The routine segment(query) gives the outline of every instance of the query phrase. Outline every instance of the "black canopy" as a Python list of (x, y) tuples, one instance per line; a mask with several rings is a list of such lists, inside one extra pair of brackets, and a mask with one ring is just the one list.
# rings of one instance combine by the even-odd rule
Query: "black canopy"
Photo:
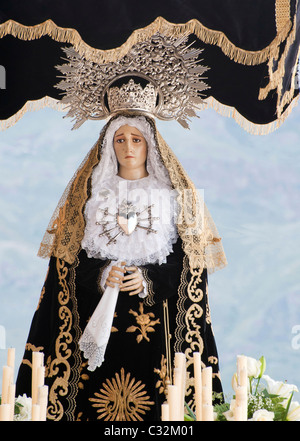
[(135, 0), (111, 0), (107, 1), (91, 0), (80, 1), (34, 0), (11, 0), (0, 6), (0, 76), (0, 117), (3, 129), (16, 122), (23, 112), (32, 108), (48, 105), (56, 106), (61, 98), (60, 91), (53, 86), (58, 82), (56, 65), (62, 64), (63, 46), (72, 45), (89, 59), (116, 60), (121, 58), (136, 41), (142, 40), (158, 31), (176, 35), (188, 31), (197, 46), (203, 48), (202, 56), (203, 64), (210, 67), (206, 75), (210, 89), (206, 90), (207, 104), (223, 114), (232, 116), (246, 129), (253, 133), (267, 133), (280, 125), (297, 101), (299, 91), (296, 72), (299, 52), (300, 30), (300, 14), (297, 0), (179, 0), (152, 1), (148, 3)]

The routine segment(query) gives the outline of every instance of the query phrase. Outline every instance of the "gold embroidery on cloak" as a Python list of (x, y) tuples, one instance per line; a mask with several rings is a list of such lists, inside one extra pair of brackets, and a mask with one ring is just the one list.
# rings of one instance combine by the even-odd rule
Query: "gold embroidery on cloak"
[(139, 302), (139, 314), (131, 309), (130, 308), (129, 313), (135, 316), (138, 327), (133, 325), (127, 328), (126, 332), (131, 332), (140, 331), (140, 334), (135, 338), (139, 344), (145, 338), (149, 343), (150, 339), (147, 334), (151, 332), (155, 332), (154, 326), (157, 324), (160, 324), (160, 319), (152, 320), (155, 316), (153, 312), (144, 313), (144, 307), (143, 302)]
[[(55, 352), (56, 358), (53, 359), (49, 365), (49, 377), (56, 377), (49, 391), (49, 396), (47, 414), (47, 419), (58, 421), (64, 417), (69, 420), (73, 420), (75, 407), (75, 399), (78, 389), (78, 380), (80, 373), (81, 356), (78, 349), (72, 350), (70, 346), (73, 342), (72, 329), (75, 333), (75, 338), (79, 338), (80, 332), (78, 321), (77, 304), (75, 305), (76, 300), (74, 295), (75, 291), (75, 276), (74, 269), (78, 264), (77, 258), (74, 266), (71, 267), (69, 281), (68, 285), (67, 278), (69, 272), (64, 261), (56, 258), (56, 266), (58, 277), (59, 285), (61, 289), (58, 294), (58, 301), (59, 305), (58, 314), (58, 318), (60, 321), (59, 332), (55, 344)], [(65, 409), (59, 397), (66, 397), (69, 405)], [(71, 368), (69, 359), (72, 355), (74, 359), (74, 363), (72, 367), (72, 381), (71, 378)], [(73, 302), (73, 314), (70, 308), (70, 302)]]
[(156, 368), (154, 368), (154, 373), (157, 373), (159, 376), (159, 380), (157, 380), (156, 385), (155, 387), (158, 388), (159, 394), (160, 394), (164, 393), (167, 398), (167, 385), (172, 383), (168, 374), (167, 359), (162, 353), (161, 361), (161, 365), (160, 369)]
[(142, 415), (145, 415), (146, 411), (150, 410), (150, 406), (155, 404), (153, 401), (149, 401), (149, 397), (145, 389), (145, 385), (131, 377), (130, 373), (125, 374), (124, 368), (121, 368), (120, 374), (116, 372), (115, 376), (111, 380), (107, 379), (100, 390), (101, 391), (94, 394), (95, 398), (88, 399), (93, 403), (92, 406), (97, 408), (98, 415), (97, 419), (103, 419), (106, 421), (143, 421)]

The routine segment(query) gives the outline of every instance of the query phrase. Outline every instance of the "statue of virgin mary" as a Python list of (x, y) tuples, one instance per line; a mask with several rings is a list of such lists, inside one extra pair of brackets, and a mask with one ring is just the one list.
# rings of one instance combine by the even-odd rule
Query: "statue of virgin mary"
[(46, 371), (45, 382), (49, 388), (47, 420), (90, 421), (94, 420), (117, 421), (159, 421), (161, 417), (161, 405), (166, 401), (168, 384), (172, 383), (175, 352), (184, 352), (187, 362), (186, 401), (192, 409), (194, 402), (193, 353), (200, 351), (202, 366), (212, 366), (214, 392), (222, 393), (218, 355), (212, 327), (208, 299), (208, 274), (225, 266), (226, 261), (220, 237), (204, 201), (174, 154), (158, 131), (148, 102), (157, 98), (132, 80), (121, 87), (111, 87), (108, 96), (110, 112), (109, 119), (96, 142), (68, 185), (52, 217), (40, 247), (39, 256), (49, 259), (49, 269), (31, 325), (23, 359), (17, 378), (17, 394), (31, 394), (31, 364), (32, 351), (44, 352)]

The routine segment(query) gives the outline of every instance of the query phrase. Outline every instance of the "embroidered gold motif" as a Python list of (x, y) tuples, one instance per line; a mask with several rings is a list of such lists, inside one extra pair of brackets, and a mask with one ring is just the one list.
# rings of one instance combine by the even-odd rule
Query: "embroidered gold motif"
[[(32, 350), (32, 352), (43, 352), (44, 349), (43, 346), (36, 347), (36, 346), (30, 343), (28, 343), (25, 345), (25, 349), (29, 351)], [(31, 361), (27, 359), (23, 359), (22, 362), (22, 364), (28, 365), (31, 369), (32, 366), (32, 362)]]
[(169, 376), (168, 377), (167, 361), (166, 357), (162, 354), (161, 361), (161, 367), (160, 369), (154, 368), (154, 372), (158, 374), (160, 379), (157, 382), (155, 387), (159, 389), (159, 394), (164, 393), (167, 395), (167, 388), (168, 384), (172, 384), (171, 383)]
[(131, 309), (130, 308), (129, 313), (135, 316), (136, 320), (136, 321), (139, 326), (131, 326), (127, 328), (126, 332), (136, 332), (134, 331), (138, 330), (141, 332), (137, 337), (136, 339), (139, 344), (143, 339), (144, 338), (149, 342), (150, 340), (148, 336), (147, 337), (147, 333), (151, 332), (155, 332), (154, 327), (155, 325), (160, 323), (160, 319), (154, 320), (150, 320), (155, 317), (153, 313), (152, 312), (146, 313), (144, 313), (144, 306), (142, 302), (140, 302), (139, 305), (139, 310), (140, 314), (139, 314)]
[(150, 410), (149, 406), (154, 405), (154, 401), (149, 401), (149, 397), (145, 389), (145, 385), (131, 377), (130, 373), (125, 374), (124, 368), (121, 368), (120, 374), (116, 373), (114, 378), (103, 383), (99, 393), (95, 393), (95, 398), (88, 399), (93, 403), (92, 406), (97, 408), (98, 415), (97, 419), (103, 419), (106, 421), (143, 421), (142, 415), (145, 415), (146, 411)]

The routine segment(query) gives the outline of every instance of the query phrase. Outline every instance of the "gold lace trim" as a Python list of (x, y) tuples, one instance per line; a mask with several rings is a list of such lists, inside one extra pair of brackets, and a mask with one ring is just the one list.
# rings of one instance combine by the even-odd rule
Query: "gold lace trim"
[[(70, 421), (74, 420), (74, 413), (76, 404), (75, 401), (78, 389), (78, 382), (80, 374), (80, 369), (81, 359), (78, 348), (74, 353), (68, 346), (73, 341), (72, 332), (75, 330), (78, 339), (81, 332), (79, 327), (76, 300), (74, 295), (75, 279), (75, 273), (74, 269), (78, 262), (70, 269), (69, 280), (68, 284), (67, 277), (69, 272), (64, 261), (57, 259), (56, 266), (61, 290), (58, 294), (58, 301), (60, 306), (58, 312), (58, 318), (60, 321), (59, 334), (56, 340), (55, 347), (56, 358), (50, 361), (48, 375), (50, 377), (56, 377), (49, 391), (49, 397), (47, 413), (48, 420), (60, 421), (63, 417)], [(59, 397), (66, 397), (68, 403), (68, 408), (64, 408)], [(72, 355), (74, 358), (74, 365), (71, 370), (69, 359)], [(73, 312), (70, 308), (70, 302), (72, 306)]]

